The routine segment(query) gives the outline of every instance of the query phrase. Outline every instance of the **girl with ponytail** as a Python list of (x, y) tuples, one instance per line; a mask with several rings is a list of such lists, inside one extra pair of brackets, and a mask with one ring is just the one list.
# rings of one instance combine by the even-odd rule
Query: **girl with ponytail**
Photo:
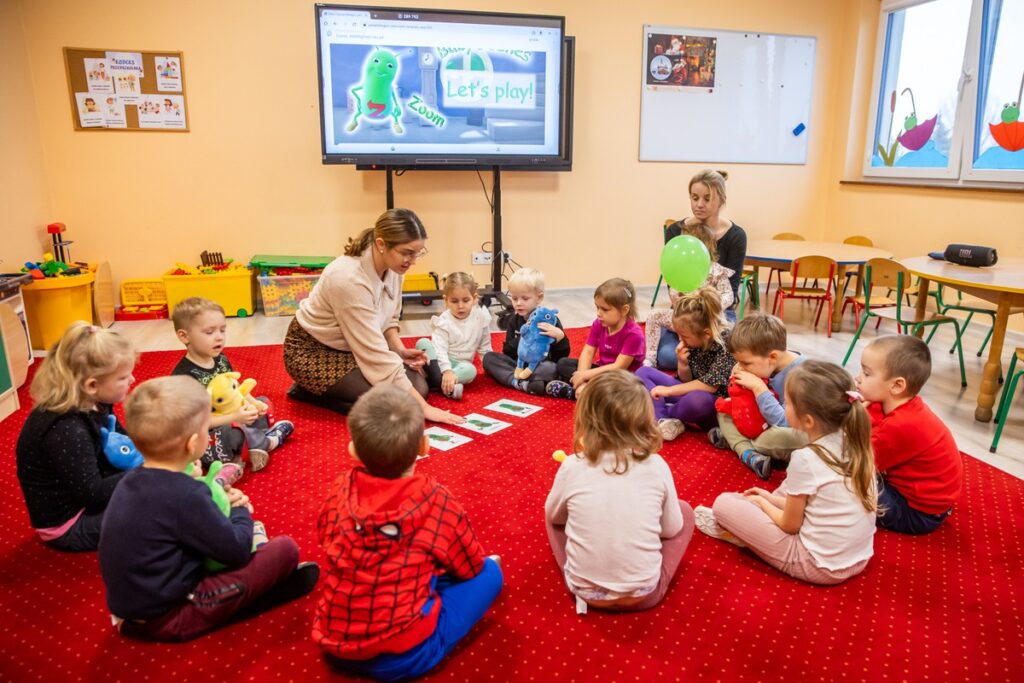
[(755, 487), (743, 493), (722, 493), (711, 508), (697, 507), (697, 527), (709, 535), (750, 547), (758, 556), (783, 573), (814, 584), (837, 584), (862, 572), (873, 553), (877, 500), (874, 460), (871, 446), (869, 417), (850, 375), (836, 364), (809, 359), (790, 372), (785, 385), (785, 411), (790, 425), (808, 434), (809, 445), (793, 452), (785, 480), (774, 493)]
[(673, 305), (672, 327), (680, 340), (676, 348), (676, 377), (668, 376), (656, 368), (644, 367), (636, 372), (647, 387), (652, 397), (659, 429), (665, 441), (675, 440), (684, 430), (687, 423), (706, 430), (717, 425), (715, 402), (718, 397), (727, 397), (727, 387), (734, 360), (727, 347), (729, 330), (723, 325), (721, 300), (718, 292), (709, 286), (680, 296)]
[(34, 406), (20, 433), (16, 448), (17, 474), (25, 499), (31, 523), (43, 541), (56, 549), (68, 551), (88, 551), (97, 549), (103, 512), (123, 472), (112, 466), (103, 453), (104, 438), (101, 429), (126, 433), (112, 412), (113, 405), (124, 400), (132, 383), (136, 354), (129, 341), (114, 332), (82, 322), (74, 322), (51, 349), (33, 378), (31, 389)]

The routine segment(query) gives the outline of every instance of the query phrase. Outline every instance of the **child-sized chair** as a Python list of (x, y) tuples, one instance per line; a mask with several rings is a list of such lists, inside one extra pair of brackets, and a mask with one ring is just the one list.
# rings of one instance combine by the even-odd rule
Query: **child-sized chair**
[[(669, 218), (664, 221), (662, 229), (662, 236), (664, 242), (668, 230), (673, 224), (677, 222), (676, 219)], [(663, 281), (663, 276), (659, 273), (659, 277), (651, 303), (651, 307), (654, 307)]]
[[(967, 316), (963, 323), (964, 332), (975, 314), (986, 315), (991, 318), (991, 325), (976, 355), (981, 358), (992, 336), (996, 319), (996, 308), (985, 304), (981, 302), (969, 304), (963, 303), (962, 293), (958, 291), (956, 303), (947, 303), (944, 297), (946, 292), (943, 284), (939, 282), (937, 291), (933, 293), (935, 297), (938, 312), (944, 314), (952, 310), (966, 312)], [(1024, 308), (1011, 308), (1009, 315), (1024, 313)], [(948, 352), (953, 353), (954, 349), (952, 346)], [(934, 329), (928, 339), (930, 342)]]
[[(814, 300), (819, 301), (815, 321), (816, 329), (823, 310), (827, 305), (828, 316), (827, 323), (827, 336), (831, 338), (834, 281), (836, 274), (837, 264), (835, 260), (824, 256), (802, 256), (793, 260), (791, 269), (792, 279), (787, 288), (778, 287), (772, 309), (773, 313), (783, 318), (784, 301), (788, 298)], [(825, 287), (797, 287), (797, 279), (801, 278), (807, 279), (824, 280)]]
[(1017, 348), (1011, 360), (1001, 394), (996, 417), (997, 428), (990, 449), (990, 453), (995, 453), (999, 442), (1011, 404), (1019, 381), (1024, 372), (1024, 367), (1018, 370), (1016, 369), (1018, 361), (1024, 362), (1024, 348)]
[[(925, 314), (929, 317), (918, 318), (915, 308), (911, 317), (904, 317), (905, 308), (903, 303), (906, 284), (911, 281), (911, 273), (899, 262), (882, 259), (883, 263), (873, 265), (870, 261), (865, 267), (865, 275), (863, 284), (864, 294), (864, 308), (859, 325), (841, 365), (846, 365), (869, 318), (874, 317), (881, 317), (895, 321), (899, 331), (915, 334), (927, 327), (934, 327), (944, 324), (953, 324), (956, 335), (955, 349), (957, 348), (962, 387), (967, 387), (965, 368), (962, 350), (962, 330), (956, 318), (939, 314)], [(871, 290), (873, 286), (886, 287), (896, 290), (895, 306), (878, 309), (871, 308)]]
[[(842, 291), (838, 298), (841, 300), (845, 299), (850, 280), (858, 274), (859, 267), (855, 265), (845, 267), (844, 279)], [(873, 247), (874, 245), (873, 241), (865, 236), (856, 235), (848, 237), (843, 240), (843, 244), (858, 246)]]
[[(869, 294), (859, 293), (855, 295), (844, 296), (841, 315), (845, 315), (846, 308), (852, 304), (854, 313), (855, 321), (859, 323), (861, 312), (865, 307), (865, 297), (870, 296), (870, 306), (875, 309), (896, 306), (896, 301), (889, 296), (875, 295), (873, 291), (874, 287), (870, 283), (868, 286)], [(868, 265), (871, 267), (876, 279), (894, 263), (891, 259), (873, 258), (865, 263), (865, 280)], [(879, 316), (878, 325), (883, 320)]]
[[(787, 270), (783, 268), (770, 268), (766, 286), (765, 297), (766, 303), (769, 299), (769, 292), (772, 282), (773, 275), (775, 277), (781, 290), (782, 286), (782, 273)], [(786, 232), (776, 234), (772, 238), (773, 240), (788, 241), (805, 241), (804, 237), (798, 233)]]

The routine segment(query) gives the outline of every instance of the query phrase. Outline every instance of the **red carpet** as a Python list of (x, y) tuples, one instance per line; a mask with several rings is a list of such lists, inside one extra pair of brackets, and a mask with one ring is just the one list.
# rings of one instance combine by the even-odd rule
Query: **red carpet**
[[(429, 679), (466, 681), (841, 680), (903, 681), (1024, 680), (1020, 641), (1024, 622), (1024, 483), (966, 456), (966, 493), (952, 518), (934, 535), (917, 539), (880, 531), (875, 540), (876, 555), (863, 575), (835, 588), (814, 588), (778, 574), (745, 552), (696, 533), (667, 599), (652, 612), (576, 616), (546, 542), (542, 506), (557, 467), (551, 451), (571, 448), (573, 403), (527, 397), (545, 409), (490, 437), (473, 435), (473, 443), (422, 461), (417, 467), (441, 479), (463, 503), (486, 550), (502, 555), (507, 587), (490, 614)], [(0, 680), (319, 680), (337, 677), (326, 669), (309, 637), (314, 596), (183, 646), (144, 644), (120, 638), (110, 626), (95, 554), (69, 555), (46, 549), (31, 530), (15, 475), (14, 445), (28, 408), (0, 423), (0, 446), (7, 455), (0, 481), (5, 492), (0, 501)], [(230, 349), (233, 365), (260, 381), (260, 390), (276, 402), (278, 417), (292, 419), (298, 427), (293, 440), (273, 456), (267, 470), (247, 477), (243, 487), (271, 535), (288, 533), (298, 541), (306, 558), (323, 561), (314, 538), (315, 515), (328, 483), (348, 464), (345, 420), (320, 409), (288, 401), (280, 346)], [(703, 434), (687, 434), (661, 451), (673, 469), (680, 496), (692, 504), (710, 504), (719, 492), (745, 489), (759, 481), (728, 454), (710, 448)], [(433, 399), (465, 414), (511, 394), (483, 376), (470, 386), (462, 404)], [(145, 353), (135, 373), (139, 380), (170, 372), (180, 352)], [(581, 346), (584, 330), (572, 332), (574, 348)], [(23, 406), (30, 404), (26, 386), (21, 395)]]

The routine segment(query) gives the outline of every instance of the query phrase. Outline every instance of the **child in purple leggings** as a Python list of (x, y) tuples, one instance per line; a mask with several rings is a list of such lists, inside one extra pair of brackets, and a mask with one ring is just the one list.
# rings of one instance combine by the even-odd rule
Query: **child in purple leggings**
[(731, 370), (735, 362), (727, 347), (728, 331), (721, 323), (721, 303), (718, 292), (711, 288), (703, 288), (679, 297), (673, 307), (673, 329), (679, 336), (680, 342), (676, 350), (678, 365), (676, 377), (669, 376), (654, 368), (643, 367), (637, 373), (650, 392), (654, 403), (655, 416), (664, 441), (675, 440), (685, 429), (685, 424), (695, 425), (704, 431), (716, 425), (715, 399), (727, 396), (727, 386)]

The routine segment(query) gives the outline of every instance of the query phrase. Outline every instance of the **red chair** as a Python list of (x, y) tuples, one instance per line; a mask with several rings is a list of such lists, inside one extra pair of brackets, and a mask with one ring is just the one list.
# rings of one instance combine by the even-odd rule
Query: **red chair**
[[(772, 312), (783, 318), (784, 303), (787, 298), (796, 299), (815, 300), (819, 302), (815, 320), (815, 328), (817, 328), (823, 309), (827, 306), (828, 315), (827, 334), (831, 338), (834, 282), (838, 265), (835, 260), (824, 256), (803, 256), (793, 260), (791, 270), (792, 280), (787, 287), (777, 289)], [(797, 287), (798, 278), (804, 278), (806, 284), (807, 280), (823, 280), (825, 287)]]

